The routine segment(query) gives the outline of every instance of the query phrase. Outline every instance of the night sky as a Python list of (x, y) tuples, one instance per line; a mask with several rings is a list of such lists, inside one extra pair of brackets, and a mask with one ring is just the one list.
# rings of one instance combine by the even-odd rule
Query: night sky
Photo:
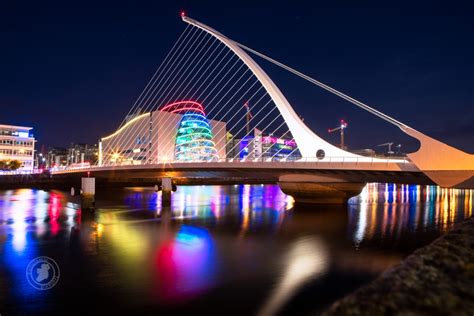
[[(40, 145), (51, 146), (67, 146), (70, 142), (93, 143), (114, 130), (123, 118), (185, 26), (178, 16), (183, 8), (189, 16), (209, 25), (235, 40), (270, 56), (360, 100), (427, 134), (470, 152), (474, 151), (474, 1), (427, 1), (391, 2), (394, 6), (380, 7), (385, 1), (338, 1), (337, 5), (329, 1), (166, 1), (93, 2), (3, 1), (0, 5), (0, 123), (32, 126)], [(338, 142), (338, 135), (328, 135), (327, 129), (336, 126), (341, 117), (348, 121), (347, 138), (350, 148), (376, 148), (377, 144), (389, 141), (402, 144), (406, 151), (416, 149), (416, 142), (391, 125), (311, 84), (256, 57), (256, 61), (269, 73), (307, 124), (323, 137), (334, 143)]]

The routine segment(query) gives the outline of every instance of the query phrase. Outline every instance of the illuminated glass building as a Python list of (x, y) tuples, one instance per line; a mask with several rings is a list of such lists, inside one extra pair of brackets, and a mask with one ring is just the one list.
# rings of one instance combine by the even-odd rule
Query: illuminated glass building
[(226, 123), (215, 120), (208, 120), (203, 107), (200, 103), (193, 101), (179, 101), (162, 107), (158, 110), (129, 117), (127, 122), (114, 133), (101, 139), (99, 146), (99, 165), (108, 164), (134, 164), (157, 163), (176, 161), (210, 161), (226, 157)]
[(185, 113), (182, 118), (178, 129), (175, 148), (175, 159), (179, 161), (207, 161), (214, 160), (218, 158), (213, 139), (211, 128), (207, 119), (204, 115), (197, 113)]
[(0, 160), (16, 160), (21, 162), (20, 172), (32, 172), (34, 165), (34, 156), (35, 140), (30, 132), (33, 128), (28, 127), (0, 124)]
[(243, 159), (257, 159), (288, 160), (293, 160), (301, 158), (301, 155), (294, 140), (285, 139), (272, 136), (264, 136), (256, 134), (255, 136), (248, 136), (240, 140), (239, 141), (239, 149), (238, 158)]

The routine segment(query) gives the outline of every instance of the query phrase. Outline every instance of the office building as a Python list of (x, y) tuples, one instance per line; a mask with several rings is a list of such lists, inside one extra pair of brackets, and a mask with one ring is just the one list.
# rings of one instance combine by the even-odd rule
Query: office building
[(0, 124), (0, 160), (16, 160), (20, 162), (22, 166), (16, 171), (23, 172), (33, 172), (34, 162), (35, 140), (31, 132), (32, 128), (30, 127)]

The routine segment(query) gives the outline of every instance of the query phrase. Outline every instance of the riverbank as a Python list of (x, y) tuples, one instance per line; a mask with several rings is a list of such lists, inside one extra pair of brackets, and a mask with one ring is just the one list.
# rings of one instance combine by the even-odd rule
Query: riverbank
[(474, 218), (472, 217), (455, 226), (446, 234), (436, 240), (431, 244), (416, 251), (398, 265), (388, 270), (372, 283), (333, 304), (323, 315), (472, 315), (474, 311)]

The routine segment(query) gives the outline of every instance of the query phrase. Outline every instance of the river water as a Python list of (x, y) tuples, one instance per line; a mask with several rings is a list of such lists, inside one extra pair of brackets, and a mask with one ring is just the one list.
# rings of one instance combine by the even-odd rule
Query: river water
[[(0, 315), (21, 313), (85, 313), (89, 314), (155, 312), (174, 314), (205, 313), (209, 315), (291, 315), (317, 314), (336, 300), (377, 277), (381, 272), (397, 263), (416, 249), (429, 243), (445, 232), (454, 224), (473, 214), (473, 192), (468, 190), (450, 190), (433, 187), (383, 184), (369, 184), (359, 197), (351, 199), (348, 206), (298, 206), (275, 185), (182, 186), (173, 194), (171, 207), (161, 207), (161, 195), (150, 188), (131, 188), (111, 190), (97, 195), (95, 215), (81, 210), (78, 197), (71, 197), (67, 192), (24, 189), (0, 192)], [(36, 290), (26, 273), (29, 262), (40, 256), (47, 256), (56, 262), (60, 270), (58, 282), (49, 290)]]

